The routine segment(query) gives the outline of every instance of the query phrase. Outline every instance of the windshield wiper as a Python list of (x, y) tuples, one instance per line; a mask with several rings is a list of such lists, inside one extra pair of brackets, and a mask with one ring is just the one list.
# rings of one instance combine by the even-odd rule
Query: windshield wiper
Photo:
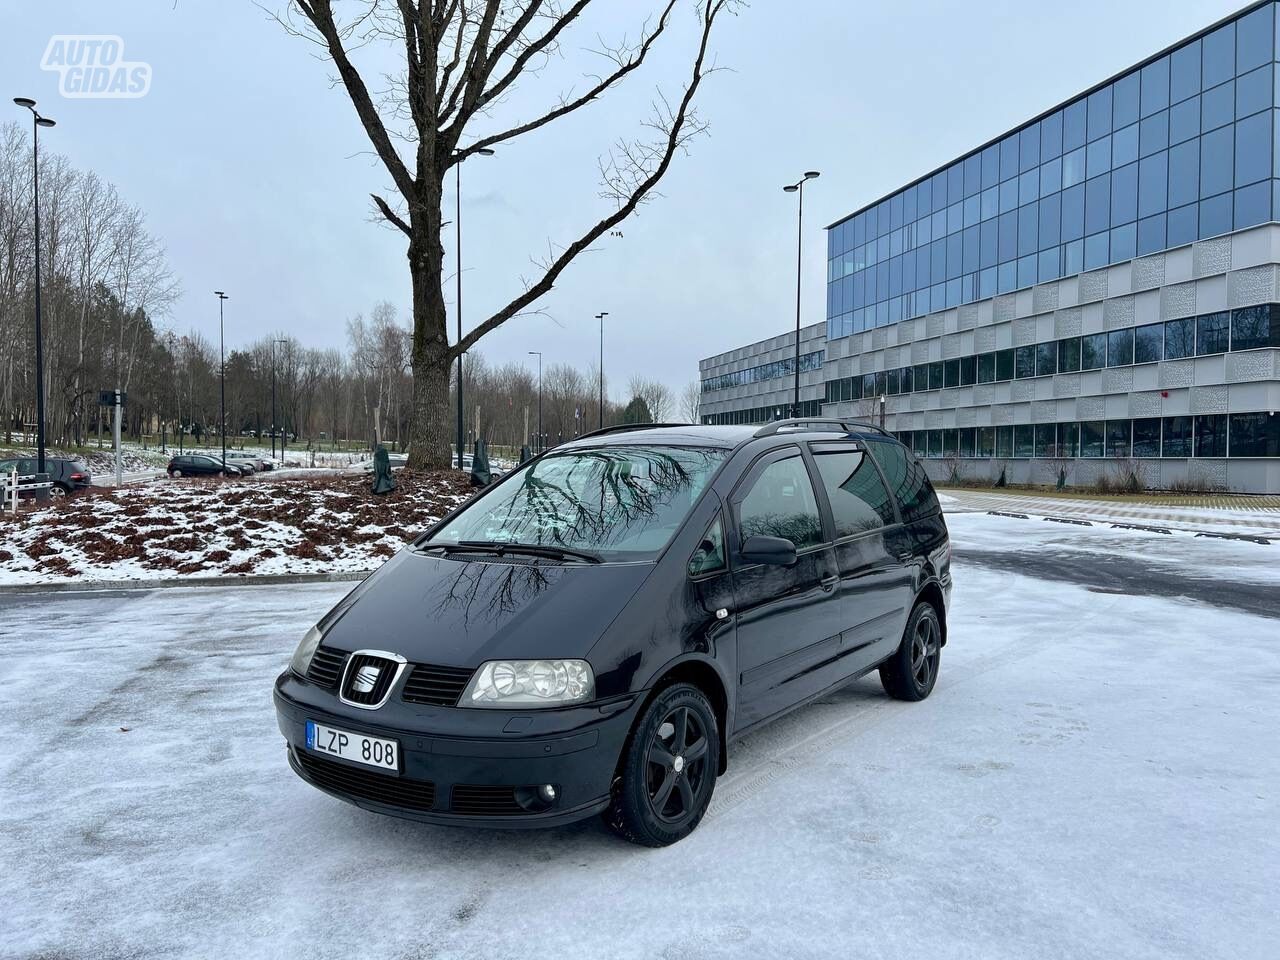
[(429, 542), (423, 546), (428, 549), (439, 548), (449, 552), (484, 552), (498, 555), (511, 554), (535, 556), (558, 560), (573, 560), (590, 563), (603, 563), (601, 556), (591, 552), (556, 546), (520, 543), (505, 541), (462, 540), (454, 543)]

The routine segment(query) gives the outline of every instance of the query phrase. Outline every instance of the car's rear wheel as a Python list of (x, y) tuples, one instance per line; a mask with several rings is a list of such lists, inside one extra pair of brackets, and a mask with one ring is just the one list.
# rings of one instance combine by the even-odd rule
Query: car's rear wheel
[(906, 701), (920, 701), (928, 696), (936, 683), (940, 661), (940, 651), (942, 635), (941, 626), (936, 610), (931, 604), (921, 601), (915, 606), (909, 619), (900, 646), (893, 656), (880, 667), (880, 678), (885, 691), (892, 697)]
[(56, 499), (64, 498), (69, 495), (70, 489), (60, 484), (54, 484), (50, 489), (50, 496)]
[(613, 831), (633, 843), (654, 847), (670, 845), (690, 834), (702, 819), (712, 796), (719, 764), (719, 734), (716, 713), (705, 695), (692, 684), (680, 683), (662, 690), (641, 715), (628, 742), (605, 820)]

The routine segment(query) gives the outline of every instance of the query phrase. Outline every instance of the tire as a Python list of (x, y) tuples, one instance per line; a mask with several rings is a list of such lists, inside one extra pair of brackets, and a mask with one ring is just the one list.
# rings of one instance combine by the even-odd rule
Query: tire
[(183, 477), (183, 473), (181, 469), (176, 469), (170, 472), (170, 477), (176, 479), (180, 479)]
[(49, 490), (51, 498), (58, 499), (63, 499), (70, 495), (70, 488), (60, 484), (54, 484)]
[(712, 796), (719, 767), (720, 739), (716, 714), (709, 700), (696, 686), (682, 682), (662, 690), (641, 714), (628, 740), (614, 786), (611, 805), (603, 816), (611, 830), (630, 842), (651, 847), (669, 846), (690, 834), (703, 818)]
[(912, 702), (920, 701), (928, 697), (936, 682), (940, 664), (941, 626), (936, 610), (930, 603), (918, 602), (909, 617), (899, 649), (879, 668), (881, 682), (886, 692), (895, 699)]
[(225, 479), (227, 475), (226, 471), (220, 470), (216, 474), (219, 479)]

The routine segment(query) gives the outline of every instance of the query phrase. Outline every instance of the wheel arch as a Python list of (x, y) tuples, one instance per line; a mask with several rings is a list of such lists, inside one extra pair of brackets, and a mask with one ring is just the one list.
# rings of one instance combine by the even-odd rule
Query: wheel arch
[(941, 646), (946, 646), (948, 634), (945, 599), (938, 580), (929, 579), (920, 589), (917, 593), (913, 607), (923, 601), (933, 607), (938, 619), (941, 631)]

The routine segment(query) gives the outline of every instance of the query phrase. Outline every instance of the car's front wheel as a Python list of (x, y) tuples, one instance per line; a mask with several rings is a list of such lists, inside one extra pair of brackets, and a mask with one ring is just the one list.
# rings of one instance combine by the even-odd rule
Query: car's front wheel
[(616, 833), (634, 843), (655, 847), (671, 845), (691, 833), (704, 816), (712, 795), (719, 766), (719, 734), (716, 713), (706, 696), (692, 684), (678, 683), (661, 691), (642, 713), (628, 742), (605, 820)]
[(170, 472), (170, 476), (175, 479), (179, 479), (183, 477), (183, 471), (179, 469), (175, 469)]
[(936, 610), (931, 604), (921, 601), (915, 606), (909, 619), (900, 646), (893, 656), (880, 667), (880, 678), (885, 691), (892, 697), (906, 701), (920, 701), (928, 696), (936, 683), (940, 662), (940, 651), (942, 636), (941, 626)]

